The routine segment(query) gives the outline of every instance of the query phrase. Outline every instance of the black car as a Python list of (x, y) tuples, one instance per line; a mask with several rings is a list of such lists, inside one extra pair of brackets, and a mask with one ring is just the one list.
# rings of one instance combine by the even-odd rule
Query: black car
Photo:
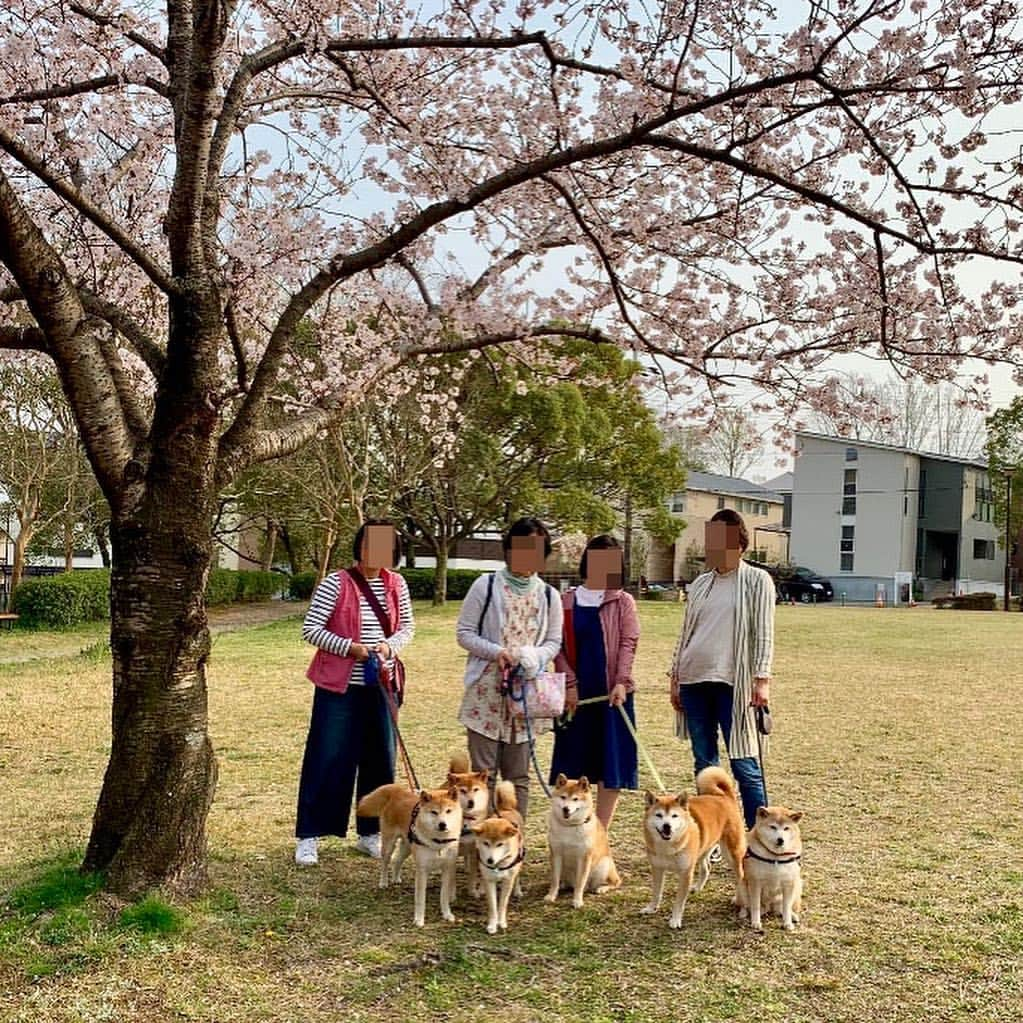
[(801, 566), (769, 566), (768, 570), (775, 582), (778, 602), (787, 602), (794, 600), (804, 603), (826, 602), (834, 600), (834, 591), (830, 581), (812, 570)]

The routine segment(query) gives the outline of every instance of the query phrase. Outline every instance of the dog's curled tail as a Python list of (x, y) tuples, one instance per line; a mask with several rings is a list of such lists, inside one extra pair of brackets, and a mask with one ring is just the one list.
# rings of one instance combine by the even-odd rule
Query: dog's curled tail
[(471, 769), (468, 755), (464, 752), (458, 752), (451, 756), (449, 762), (449, 774), (462, 774), (469, 773)]
[(518, 809), (517, 796), (513, 782), (503, 780), (498, 782), (495, 788), (495, 807), (498, 812)]
[(697, 792), (702, 795), (717, 794), (728, 796), (738, 799), (736, 789), (732, 781), (723, 769), (716, 766), (709, 766), (700, 771), (696, 779)]
[(364, 817), (370, 817), (379, 816), (391, 798), (405, 789), (403, 785), (391, 783), (378, 787), (359, 800), (356, 809), (357, 816)]

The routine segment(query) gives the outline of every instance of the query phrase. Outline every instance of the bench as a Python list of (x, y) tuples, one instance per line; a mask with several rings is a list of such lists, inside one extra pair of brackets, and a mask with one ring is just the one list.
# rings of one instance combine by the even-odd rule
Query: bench
[(8, 630), (13, 629), (14, 623), (19, 619), (19, 615), (14, 613), (5, 612), (0, 614), (0, 625), (5, 626)]

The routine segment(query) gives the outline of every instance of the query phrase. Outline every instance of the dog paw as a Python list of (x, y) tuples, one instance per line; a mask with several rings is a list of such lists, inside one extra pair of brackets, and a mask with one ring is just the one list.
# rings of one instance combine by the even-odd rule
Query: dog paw
[(584, 905), (584, 901), (582, 897), (573, 898), (572, 906), (576, 909), (581, 909)]
[(448, 922), (456, 922), (456, 918), (453, 912), (448, 911), (446, 912), (442, 912), (442, 919)]
[(557, 898), (557, 890), (552, 892), (548, 892), (544, 897), (544, 901), (548, 903), (554, 903)]
[(658, 907), (652, 904), (648, 904), (640, 909), (639, 913), (643, 915), (648, 915), (653, 914), (657, 912)]
[(421, 919), (415, 919), (414, 924), (416, 927), (423, 928), (425, 924), (425, 920)]
[(680, 929), (682, 926), (682, 917), (678, 916), (672, 915), (669, 919), (668, 925), (670, 929)]
[(497, 923), (488, 923), (486, 929), (488, 934), (494, 935), (499, 929)]
[(508, 927), (507, 923), (502, 921), (499, 925), (500, 930), (503, 932), (503, 931), (507, 931)]
[(782, 924), (785, 930), (790, 932), (796, 930), (796, 921), (791, 921), (788, 923)]

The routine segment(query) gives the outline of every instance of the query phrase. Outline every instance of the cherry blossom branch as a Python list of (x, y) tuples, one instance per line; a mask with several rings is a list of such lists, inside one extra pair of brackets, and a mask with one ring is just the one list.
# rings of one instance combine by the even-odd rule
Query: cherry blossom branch
[[(106, 75), (92, 79), (39, 90), (32, 90), (13, 94), (6, 97), (0, 97), (0, 106), (6, 105), (45, 102), (95, 92), (121, 85), (135, 84), (120, 75)], [(164, 97), (168, 95), (166, 84), (147, 76), (142, 84)]]
[(408, 272), (412, 278), (429, 312), (436, 312), (439, 306), (431, 294), (425, 280), (422, 275), (409, 258), (400, 252), (395, 258), (395, 262)]
[(241, 340), (233, 301), (228, 300), (225, 307), (225, 322), (235, 359), (237, 387), (239, 393), (245, 393), (248, 389), (248, 368), (243, 346)]
[(162, 63), (167, 64), (166, 51), (156, 43), (135, 30), (122, 28), (117, 17), (107, 16), (76, 2), (70, 2), (67, 7), (72, 11), (101, 27), (115, 27), (121, 30), (124, 37), (148, 52)]
[(170, 276), (126, 231), (76, 189), (52, 173), (45, 164), (0, 127), (0, 147), (106, 235), (163, 291), (168, 294), (175, 292), (176, 288)]

